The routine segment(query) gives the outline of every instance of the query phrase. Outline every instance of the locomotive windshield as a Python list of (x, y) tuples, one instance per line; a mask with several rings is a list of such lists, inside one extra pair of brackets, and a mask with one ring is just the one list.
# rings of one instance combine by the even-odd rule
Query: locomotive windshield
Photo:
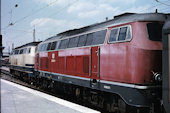
[(157, 23), (149, 23), (148, 22), (147, 27), (149, 38), (150, 40), (155, 41), (162, 41), (162, 30), (163, 24)]

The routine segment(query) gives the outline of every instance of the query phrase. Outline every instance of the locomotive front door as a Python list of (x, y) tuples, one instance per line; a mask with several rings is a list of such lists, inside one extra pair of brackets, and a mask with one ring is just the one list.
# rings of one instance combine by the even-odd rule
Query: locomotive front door
[(97, 83), (99, 79), (100, 75), (99, 77), (99, 70), (100, 72), (99, 68), (100, 70), (99, 66), (100, 68), (99, 62), (100, 64), (100, 47), (91, 47), (90, 63), (91, 64), (90, 71), (91, 69), (90, 73), (91, 81), (91, 86), (96, 85), (96, 87), (98, 83)]

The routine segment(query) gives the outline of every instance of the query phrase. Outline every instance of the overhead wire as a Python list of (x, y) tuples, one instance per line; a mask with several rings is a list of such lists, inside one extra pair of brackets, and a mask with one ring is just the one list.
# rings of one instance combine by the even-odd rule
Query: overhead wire
[[(91, 10), (95, 10), (98, 6), (96, 4), (95, 7)], [(56, 29), (61, 29), (65, 27), (66, 26), (61, 26), (62, 27), (55, 29), (58, 30)], [(76, 21), (80, 18), (76, 18), (76, 19), (73, 20)], [(104, 2), (108, 0), (104, 0), (103, 3), (106, 3)], [(51, 35), (54, 36), (58, 33), (53, 34), (55, 35)]]
[(168, 7), (160, 9), (160, 11), (164, 11), (169, 10), (170, 12), (170, 8)]
[[(37, 11), (32, 12), (29, 14), (19, 19), (14, 22), (13, 21), (13, 25), (20, 22), (33, 15), (34, 15), (48, 7), (52, 5), (59, 0), (56, 0), (52, 2), (41, 8), (36, 10)], [(9, 25), (4, 28), (2, 29), (5, 29), (11, 26)]]
[[(62, 8), (58, 11), (48, 16), (49, 17), (56, 16), (57, 15), (67, 8), (79, 1), (80, 0), (76, 0), (71, 3)], [(40, 24), (38, 23), (44, 22), (42, 21), (44, 20), (40, 21), (35, 24), (34, 25), (34, 26)]]
[[(59, 13), (68, 7), (72, 5), (78, 1), (80, 0), (75, 0), (75, 1), (66, 6), (62, 8), (58, 11), (57, 12), (50, 15), (48, 16), (50, 17), (58, 15)], [(46, 6), (37, 10), (37, 12), (35, 12), (35, 14), (42, 10), (44, 9), (42, 8), (48, 7), (57, 1), (59, 0), (57, 0), (55, 1), (50, 4), (49, 4)], [(33, 13), (32, 15), (28, 15), (24, 17), (19, 21), (21, 21), (29, 17), (30, 16), (34, 15)], [(147, 10), (155, 7), (158, 6), (158, 5), (155, 6), (153, 6), (149, 8), (145, 9), (144, 10)], [(37, 25), (39, 24), (43, 21), (39, 21), (39, 22), (34, 25)], [(98, 7), (96, 6), (94, 9), (95, 9)], [(14, 22), (17, 23), (17, 22), (18, 21)], [(159, 6), (160, 5), (161, 5), (160, 3)], [(168, 0), (168, 1), (169, 1), (170, 0)], [(162, 5), (163, 5), (164, 4), (162, 4)], [(61, 30), (61, 27), (60, 28)], [(18, 35), (17, 34), (17, 36), (18, 36)], [(143, 10), (142, 10), (142, 11), (143, 11)]]
[[(67, 5), (59, 10), (58, 12), (54, 13), (53, 14), (48, 16), (48, 17), (55, 16), (70, 6), (74, 4), (80, 0), (75, 0), (75, 1)], [(39, 23), (44, 22), (42, 21), (44, 20), (40, 21), (35, 24), (34, 25), (33, 27), (31, 27), (32, 29), (35, 25), (41, 24)], [(18, 36), (14, 36), (14, 38), (19, 36), (21, 35), (16, 35)], [(56, 0), (56, 1), (57, 1), (58, 0)]]
[(167, 4), (158, 0), (154, 0), (157, 2), (164, 5), (169, 6), (170, 6), (170, 4)]

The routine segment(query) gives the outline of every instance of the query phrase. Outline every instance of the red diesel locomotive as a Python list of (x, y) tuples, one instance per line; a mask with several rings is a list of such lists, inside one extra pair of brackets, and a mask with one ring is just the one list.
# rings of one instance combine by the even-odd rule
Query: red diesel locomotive
[(89, 96), (88, 100), (92, 103), (101, 107), (106, 107), (109, 111), (113, 112), (117, 111), (123, 113), (127, 112), (132, 106), (135, 108), (135, 112), (139, 111), (142, 112), (149, 112), (152, 106), (152, 111), (159, 112), (157, 109), (160, 104), (161, 98), (161, 83), (162, 61), (162, 44), (161, 40), (162, 31), (162, 27), (167, 15), (158, 13), (138, 14), (127, 13), (115, 17), (114, 19), (84, 27), (79, 29), (70, 30), (59, 34), (44, 41), (38, 45), (36, 55), (34, 69), (35, 67), (35, 74), (41, 84), (47, 87), (56, 87), (66, 91), (65, 92), (73, 91), (77, 97), (81, 95), (83, 99), (87, 94)]

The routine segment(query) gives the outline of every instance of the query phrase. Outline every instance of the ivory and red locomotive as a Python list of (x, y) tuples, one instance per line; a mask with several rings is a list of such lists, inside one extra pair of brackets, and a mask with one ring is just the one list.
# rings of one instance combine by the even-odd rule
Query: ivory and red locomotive
[[(152, 111), (160, 113), (161, 99), (161, 84), (162, 62), (162, 27), (167, 16), (166, 14), (154, 13), (138, 14), (127, 13), (117, 16), (113, 19), (81, 28), (67, 31), (58, 34), (38, 44), (35, 56), (34, 73), (31, 77), (34, 82), (42, 85), (47, 88), (55, 88), (63, 91), (67, 93), (73, 92), (78, 97), (86, 100), (97, 106), (108, 109), (108, 111), (115, 112), (125, 113), (129, 110), (132, 112), (142, 112), (146, 113)], [(13, 72), (18, 70), (12, 69)], [(16, 55), (15, 54), (10, 56), (12, 57)]]

